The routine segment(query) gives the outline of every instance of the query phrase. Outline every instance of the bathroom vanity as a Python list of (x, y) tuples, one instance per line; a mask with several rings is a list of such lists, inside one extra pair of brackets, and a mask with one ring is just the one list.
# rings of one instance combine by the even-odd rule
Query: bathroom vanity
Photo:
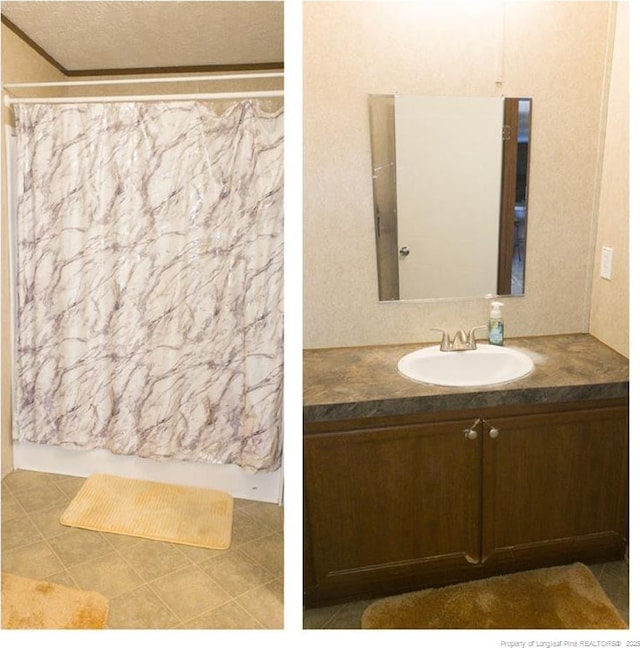
[(509, 339), (505, 343), (528, 353), (535, 362), (534, 372), (520, 380), (488, 388), (439, 387), (409, 381), (397, 372), (397, 362), (404, 354), (425, 345), (409, 345), (313, 350), (304, 353), (304, 550), (305, 606), (314, 607), (352, 599), (374, 597), (521, 570), (576, 561), (595, 562), (623, 557), (628, 537), (628, 360), (587, 334)]

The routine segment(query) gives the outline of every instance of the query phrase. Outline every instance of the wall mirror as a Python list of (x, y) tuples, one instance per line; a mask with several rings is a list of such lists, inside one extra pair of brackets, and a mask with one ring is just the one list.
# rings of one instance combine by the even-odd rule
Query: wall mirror
[(369, 99), (373, 180), (374, 216), (379, 295), (381, 301), (524, 294), (526, 248), (528, 172), (531, 131), (531, 99), (495, 97), (439, 97), (412, 95), (371, 95)]

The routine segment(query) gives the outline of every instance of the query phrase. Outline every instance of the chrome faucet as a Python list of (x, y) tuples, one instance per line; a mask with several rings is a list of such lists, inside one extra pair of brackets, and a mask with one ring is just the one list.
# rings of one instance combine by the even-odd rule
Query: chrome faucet
[(431, 330), (442, 332), (442, 337), (440, 345), (440, 351), (451, 351), (472, 350), (476, 349), (476, 344), (475, 331), (486, 328), (486, 325), (480, 325), (472, 328), (466, 331), (462, 329), (458, 330), (452, 339), (446, 330), (439, 328), (432, 328)]

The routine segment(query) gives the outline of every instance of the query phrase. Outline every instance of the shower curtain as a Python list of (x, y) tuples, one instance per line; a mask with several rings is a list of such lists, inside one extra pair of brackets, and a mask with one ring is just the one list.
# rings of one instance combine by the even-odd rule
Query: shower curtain
[(103, 448), (117, 454), (237, 465), (252, 472), (280, 467), (283, 360), (283, 109), (268, 110), (256, 100), (246, 100), (219, 108), (212, 102), (39, 104), (15, 104), (18, 163), (16, 246), (16, 330), (14, 439), (22, 441), (87, 449)]

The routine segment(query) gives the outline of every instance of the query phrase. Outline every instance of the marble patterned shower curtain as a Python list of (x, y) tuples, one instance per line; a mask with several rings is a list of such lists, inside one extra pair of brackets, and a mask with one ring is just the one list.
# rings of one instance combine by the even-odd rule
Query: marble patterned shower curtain
[(88, 449), (103, 448), (117, 454), (238, 465), (250, 471), (278, 469), (281, 459), (281, 413), (283, 366), (283, 110), (267, 111), (254, 99), (215, 109), (211, 102), (143, 103), (15, 104), (18, 159), (16, 274), (15, 440)]

